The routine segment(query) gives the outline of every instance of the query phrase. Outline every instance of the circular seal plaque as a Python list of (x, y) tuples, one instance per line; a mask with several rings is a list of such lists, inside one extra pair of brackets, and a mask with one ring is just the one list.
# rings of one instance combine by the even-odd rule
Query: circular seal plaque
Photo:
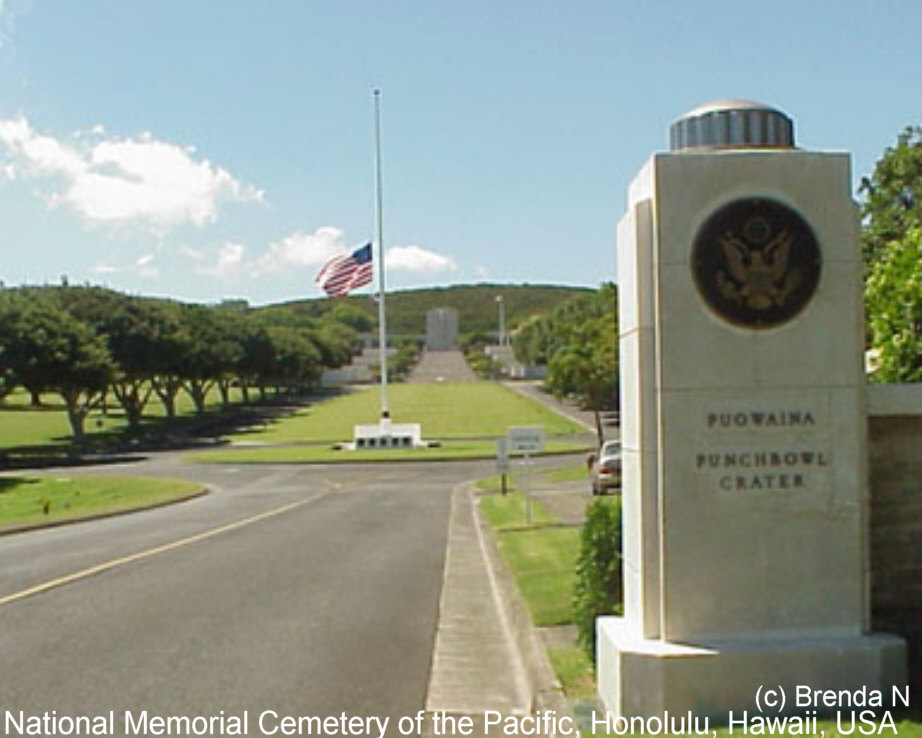
[(721, 207), (709, 216), (696, 234), (692, 248), (692, 270), (698, 291), (709, 307), (724, 320), (736, 325), (758, 329), (775, 327), (790, 320), (802, 311), (816, 290), (821, 271), (821, 255), (816, 237), (807, 222), (793, 209), (777, 201), (763, 198), (748, 198), (733, 201)]

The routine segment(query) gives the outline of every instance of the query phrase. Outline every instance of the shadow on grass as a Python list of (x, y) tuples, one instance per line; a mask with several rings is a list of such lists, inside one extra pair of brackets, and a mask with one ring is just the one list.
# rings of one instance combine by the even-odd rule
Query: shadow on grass
[(36, 484), (39, 480), (35, 478), (19, 477), (0, 477), (0, 494), (8, 493), (12, 491), (16, 488), (26, 484)]
[(27, 403), (4, 404), (0, 405), (3, 411), (18, 412), (66, 412), (66, 406), (62, 403), (51, 402), (53, 403), (43, 402), (38, 405), (34, 405)]
[[(179, 416), (172, 419), (156, 416), (146, 416), (138, 428), (133, 429), (126, 427), (113, 430), (92, 432), (80, 441), (67, 437), (51, 438), (48, 443), (16, 446), (0, 449), (0, 469), (24, 469), (54, 466), (78, 466), (128, 462), (142, 460), (145, 452), (172, 450), (191, 450), (217, 447), (228, 443), (223, 436), (249, 433), (277, 423), (308, 405), (339, 394), (338, 390), (295, 396), (282, 396), (247, 405), (235, 404), (223, 409), (211, 409), (200, 415)], [(29, 409), (29, 406), (4, 406), (4, 410)]]

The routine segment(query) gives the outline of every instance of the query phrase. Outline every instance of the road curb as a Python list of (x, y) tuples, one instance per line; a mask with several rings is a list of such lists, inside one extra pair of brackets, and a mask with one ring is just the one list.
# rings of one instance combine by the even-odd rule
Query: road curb
[(488, 710), (507, 715), (527, 715), (531, 709), (531, 692), (526, 672), (519, 656), (512, 630), (493, 569), (488, 564), (484, 536), (478, 524), (472, 499), (472, 483), (457, 484), (452, 493), (439, 610), (425, 705), (427, 712), (469, 716), (477, 716)]
[[(546, 650), (512, 575), (505, 564), (495, 536), (483, 516), (478, 497), (471, 488), (468, 493), (484, 545), (485, 564), (494, 571), (494, 580), (498, 585), (498, 598), (512, 627), (515, 646), (525, 670), (531, 695), (531, 710), (533, 714), (537, 711), (547, 714), (553, 711), (558, 718), (569, 717), (576, 726), (576, 718), (548, 657)], [(557, 736), (556, 732), (549, 735)]]

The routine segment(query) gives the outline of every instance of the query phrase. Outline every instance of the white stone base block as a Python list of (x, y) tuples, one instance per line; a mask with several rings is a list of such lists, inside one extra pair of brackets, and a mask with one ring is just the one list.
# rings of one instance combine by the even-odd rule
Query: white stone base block
[(427, 448), (429, 444), (422, 439), (421, 428), (420, 424), (395, 424), (386, 418), (382, 418), (377, 425), (354, 425), (354, 442), (345, 446), (348, 450), (379, 450), (409, 448)]
[(804, 685), (814, 690), (883, 690), (885, 705), (890, 704), (893, 688), (904, 689), (906, 684), (905, 645), (900, 637), (883, 634), (828, 633), (778, 636), (766, 635), (750, 638), (709, 638), (706, 643), (691, 645), (638, 638), (622, 618), (604, 617), (597, 620), (597, 655), (598, 689), (607, 710), (616, 716), (628, 718), (687, 713), (726, 722), (730, 711), (757, 710), (756, 695), (760, 688), (783, 688), (786, 698), (784, 713), (796, 713), (797, 686)]

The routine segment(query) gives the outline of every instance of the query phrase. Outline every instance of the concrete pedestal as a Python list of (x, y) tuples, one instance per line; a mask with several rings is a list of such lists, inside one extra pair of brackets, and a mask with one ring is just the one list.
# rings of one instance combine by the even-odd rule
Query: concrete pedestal
[(618, 259), (624, 585), (624, 620), (602, 620), (598, 633), (599, 692), (609, 709), (623, 717), (650, 716), (665, 710), (717, 716), (752, 706), (759, 686), (841, 690), (905, 686), (905, 655), (902, 639), (870, 634), (866, 422), (861, 252), (848, 155), (795, 149), (789, 120), (781, 113), (753, 103), (737, 102), (694, 110), (676, 125), (674, 141), (687, 144), (667, 154), (654, 154), (630, 184), (627, 212), (619, 224)]
[(760, 689), (782, 687), (787, 697), (784, 714), (797, 712), (796, 691), (799, 684), (815, 689), (882, 691), (889, 705), (894, 687), (902, 689), (906, 683), (904, 642), (899, 637), (883, 634), (856, 634), (828, 632), (773, 636), (761, 633), (754, 637), (713, 638), (693, 646), (637, 637), (623, 618), (608, 617), (597, 620), (598, 652), (598, 685), (607, 709), (615, 715), (626, 717), (692, 713), (697, 716), (726, 722), (730, 711), (757, 711), (756, 696)]

